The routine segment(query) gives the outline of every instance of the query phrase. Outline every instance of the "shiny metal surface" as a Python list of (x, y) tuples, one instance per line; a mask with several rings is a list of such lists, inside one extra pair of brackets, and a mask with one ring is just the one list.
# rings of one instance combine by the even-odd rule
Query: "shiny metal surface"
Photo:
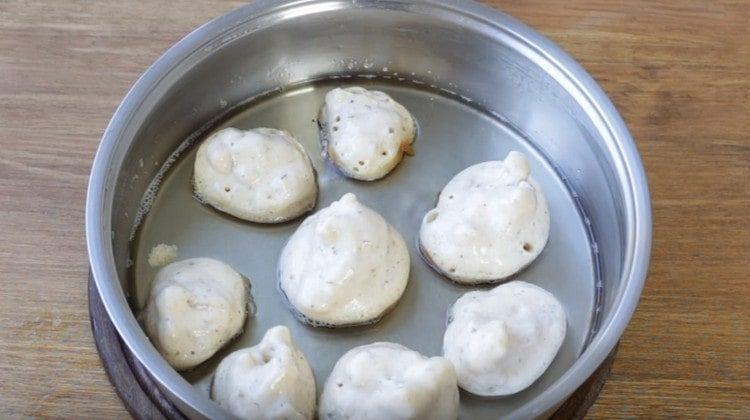
[[(396, 84), (394, 94), (407, 96), (428, 91), (437, 98), (462, 97), (471, 103), (449, 105), (490, 121), (484, 150), (474, 134), (469, 141), (456, 134), (453, 147), (430, 147), (429, 138), (419, 136), (416, 157), (410, 158), (390, 178), (394, 182), (428, 154), (458, 166), (486, 154), (489, 160), (512, 144), (538, 151), (534, 166), (546, 174), (565, 200), (586, 213), (565, 222), (589, 231), (594, 241), (584, 246), (602, 283), (597, 326), (575, 325), (593, 331), (590, 341), (578, 358), (573, 357), (586, 341), (576, 334), (570, 360), (563, 360), (558, 371), (551, 371), (520, 404), (499, 408), (497, 414), (518, 418), (546, 415), (565, 399), (598, 366), (618, 340), (637, 303), (647, 271), (651, 240), (651, 220), (647, 183), (634, 144), (616, 110), (594, 82), (569, 56), (527, 27), (498, 12), (469, 1), (432, 2), (368, 1), (259, 1), (208, 23), (175, 45), (142, 76), (121, 104), (107, 129), (94, 162), (87, 199), (86, 226), (90, 262), (103, 302), (123, 340), (184, 412), (194, 416), (220, 417), (223, 413), (203, 393), (170, 368), (149, 343), (133, 315), (126, 293), (133, 289), (130, 238), (144, 196), (152, 180), (183, 141), (247, 99), (309, 81), (345, 75), (372, 75)], [(433, 203), (415, 195), (413, 213)], [(216, 258), (236, 251), (214, 247)], [(179, 162), (165, 180), (178, 179)], [(424, 264), (412, 251), (412, 267)], [(323, 205), (336, 198), (324, 190)], [(298, 90), (290, 89), (275, 95), (281, 99)], [(293, 223), (272, 229), (292, 231)], [(527, 274), (545, 261), (545, 252)], [(247, 272), (257, 282), (270, 280)], [(253, 228), (231, 220), (240, 230)], [(162, 188), (157, 201), (172, 188)], [(220, 215), (208, 214), (211, 219), (224, 221)], [(200, 381), (199, 371), (189, 378)], [(326, 378), (317, 371), (319, 382)], [(588, 281), (595, 287), (596, 276)]]
[[(428, 355), (440, 355), (448, 307), (462, 294), (475, 288), (456, 285), (441, 277), (420, 258), (417, 241), (421, 219), (434, 204), (437, 194), (454, 175), (469, 165), (489, 159), (502, 159), (511, 150), (521, 150), (527, 155), (550, 204), (552, 222), (550, 240), (541, 257), (518, 277), (537, 284), (554, 293), (567, 309), (569, 327), (565, 342), (554, 363), (542, 378), (531, 387), (511, 398), (488, 400), (462, 395), (461, 417), (474, 419), (491, 418), (517, 410), (530, 401), (570, 367), (584, 348), (592, 323), (597, 279), (591, 244), (586, 225), (572, 196), (549, 162), (518, 133), (491, 116), (438, 92), (425, 91), (423, 86), (389, 81), (354, 78), (304, 85), (284, 91), (243, 107), (216, 128), (230, 126), (245, 129), (260, 126), (282, 127), (294, 133), (309, 153), (316, 170), (320, 191), (317, 209), (327, 206), (347, 192), (354, 192), (362, 202), (376, 210), (394, 225), (406, 240), (411, 256), (409, 284), (399, 304), (379, 322), (372, 326), (331, 330), (309, 327), (297, 321), (276, 288), (276, 262), (285, 243), (304, 218), (279, 225), (263, 225), (248, 223), (226, 216), (199, 202), (193, 196), (190, 183), (197, 146), (180, 157), (164, 179), (150, 211), (142, 224), (133, 249), (134, 275), (131, 285), (134, 308), (142, 308), (157, 270), (148, 265), (148, 255), (152, 247), (163, 242), (178, 245), (181, 258), (209, 256), (223, 260), (253, 280), (252, 290), (258, 307), (257, 316), (246, 324), (245, 332), (227, 348), (211, 360), (183, 376), (208, 394), (212, 374), (222, 357), (232, 351), (257, 344), (267, 329), (279, 324), (289, 326), (297, 344), (307, 356), (315, 373), (319, 391), (339, 356), (354, 347), (380, 341), (397, 342)], [(314, 118), (326, 92), (336, 86), (354, 83), (385, 91), (410, 110), (420, 126), (414, 156), (407, 158), (388, 176), (378, 182), (358, 182), (346, 178), (321, 157), (317, 125)]]

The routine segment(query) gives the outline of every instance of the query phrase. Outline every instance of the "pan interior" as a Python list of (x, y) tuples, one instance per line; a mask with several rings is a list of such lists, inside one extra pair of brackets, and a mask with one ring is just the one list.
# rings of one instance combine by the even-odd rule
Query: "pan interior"
[[(455, 285), (437, 274), (421, 259), (417, 246), (417, 234), (423, 215), (433, 207), (441, 188), (459, 171), (478, 162), (503, 159), (510, 150), (523, 151), (529, 159), (533, 175), (542, 187), (550, 205), (551, 230), (548, 244), (537, 260), (513, 278), (536, 284), (550, 291), (562, 302), (568, 317), (568, 331), (561, 350), (546, 373), (528, 389), (515, 395), (497, 399), (481, 399), (462, 392), (460, 418), (496, 418), (525, 404), (563, 374), (583, 351), (592, 329), (597, 310), (597, 262), (586, 217), (573, 192), (549, 160), (527, 140), (525, 135), (495, 117), (448, 93), (428, 90), (421, 86), (369, 79), (339, 79), (301, 85), (255, 100), (241, 107), (205, 134), (230, 126), (243, 129), (269, 127), (285, 129), (293, 133), (305, 147), (317, 172), (320, 193), (315, 212), (349, 192), (355, 193), (361, 202), (382, 214), (403, 236), (409, 246), (411, 265), (409, 284), (399, 304), (378, 323), (370, 326), (340, 329), (314, 328), (301, 324), (283, 302), (276, 288), (276, 260), (286, 241), (305, 217), (279, 225), (252, 224), (223, 214), (199, 202), (192, 195), (191, 176), (197, 146), (189, 148), (167, 172), (132, 245), (131, 302), (137, 315), (144, 302), (156, 270), (147, 264), (150, 248), (160, 243), (175, 244), (179, 249), (179, 258), (210, 257), (224, 261), (252, 280), (252, 290), (258, 313), (247, 321), (243, 334), (201, 366), (182, 375), (208, 395), (212, 372), (224, 356), (235, 350), (257, 344), (267, 329), (276, 325), (286, 325), (291, 329), (293, 338), (309, 360), (315, 375), (319, 393), (334, 364), (343, 353), (356, 346), (379, 341), (397, 342), (429, 356), (440, 355), (447, 309), (461, 294), (477, 288)], [(407, 157), (384, 179), (374, 182), (360, 182), (347, 179), (321, 157), (316, 116), (326, 92), (334, 87), (354, 84), (386, 92), (410, 110), (419, 125), (414, 156)]]

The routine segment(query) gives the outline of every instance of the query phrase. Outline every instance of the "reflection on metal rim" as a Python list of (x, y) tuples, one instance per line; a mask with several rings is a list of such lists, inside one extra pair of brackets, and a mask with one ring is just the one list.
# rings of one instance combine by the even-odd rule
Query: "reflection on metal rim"
[[(387, 62), (388, 71), (404, 74), (413, 71), (420, 80), (466, 95), (490, 110), (495, 109), (490, 89), (506, 79), (482, 80), (481, 75), (499, 73), (499, 65), (516, 66), (525, 58), (523, 71), (543, 75), (556, 84), (551, 100), (569, 103), (567, 109), (577, 108), (575, 121), (590, 127), (596, 138), (588, 139), (576, 160), (594, 162), (585, 169), (593, 172), (602, 166), (609, 171), (596, 179), (619, 193), (612, 199), (610, 217), (618, 220), (619, 228), (606, 236), (620, 239), (610, 244), (600, 244), (600, 252), (609, 255), (608, 249), (617, 249), (610, 260), (605, 258), (602, 269), (610, 283), (600, 330), (574, 365), (553, 384), (509, 417), (518, 418), (541, 416), (551, 412), (590, 375), (614, 347), (634, 311), (646, 277), (651, 247), (651, 211), (646, 179), (635, 145), (617, 111), (596, 83), (575, 61), (538, 33), (502, 13), (470, 1), (325, 1), (305, 0), (285, 2), (260, 0), (212, 21), (199, 28), (171, 48), (139, 78), (116, 111), (104, 135), (93, 165), (86, 202), (86, 235), (91, 268), (104, 305), (123, 340), (184, 413), (197, 417), (219, 417), (224, 413), (168, 366), (145, 337), (129, 306), (120, 280), (119, 249), (112, 242), (128, 240), (121, 232), (119, 215), (114, 214), (119, 173), (126, 167), (138, 133), (142, 133), (145, 116), (181, 83), (187, 83), (214, 59), (239, 59), (243, 54), (254, 57), (254, 67), (265, 70), (232, 79), (233, 90), (246, 95), (253, 86), (293, 83), (349, 70), (356, 73), (360, 64), (328, 59), (359, 54), (353, 47), (369, 49), (361, 53), (370, 57), (396, 57)], [(592, 211), (593, 231), (607, 232), (595, 213), (610, 211), (599, 208), (594, 188), (575, 187)], [(324, 53), (304, 56), (303, 52), (291, 53), (297, 46), (278, 31), (299, 34), (299, 44), (307, 38), (317, 40)], [(566, 139), (558, 138), (556, 143), (542, 145), (555, 162), (565, 166), (569, 161), (555, 159)], [(216, 111), (197, 104), (192, 113), (184, 114), (199, 122)], [(515, 79), (502, 87), (509, 89), (537, 89), (534, 84)], [(164, 140), (164, 145), (154, 143), (154, 156), (167, 153), (177, 145)], [(258, 40), (254, 50), (233, 51), (238, 44), (250, 40)], [(529, 116), (510, 110), (501, 113), (514, 123)], [(337, 34), (350, 30), (346, 44), (326, 35), (326, 31)], [(421, 55), (426, 65), (397, 58)], [(546, 139), (544, 121), (535, 121), (540, 126), (539, 139)], [(303, 61), (289, 66), (286, 62), (302, 56)], [(509, 57), (496, 55), (495, 51), (505, 50)], [(204, 78), (206, 84), (223, 82)]]

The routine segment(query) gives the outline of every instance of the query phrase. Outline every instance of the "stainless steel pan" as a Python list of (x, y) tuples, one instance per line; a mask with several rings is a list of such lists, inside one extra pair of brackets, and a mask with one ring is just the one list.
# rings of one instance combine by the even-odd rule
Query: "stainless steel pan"
[[(319, 386), (338, 357), (352, 346), (378, 340), (396, 341), (427, 354), (439, 354), (446, 308), (468, 288), (456, 286), (434, 273), (418, 256), (415, 239), (419, 221), (449, 178), (471, 163), (504, 157), (508, 150), (525, 150), (550, 202), (553, 227), (549, 244), (538, 260), (517, 276), (548, 288), (565, 304), (570, 330), (561, 351), (547, 373), (528, 390), (510, 397), (487, 401), (462, 394), (462, 418), (525, 418), (548, 415), (596, 369), (619, 339), (637, 303), (646, 276), (651, 244), (651, 216), (647, 183), (633, 140), (607, 96), (574, 60), (536, 32), (500, 12), (470, 1), (274, 1), (260, 0), (206, 24), (172, 47), (138, 80), (111, 119), (94, 162), (87, 199), (86, 228), (91, 268), (104, 305), (125, 343), (179, 408), (192, 417), (220, 417), (226, 415), (206, 397), (211, 373), (221, 356), (234, 349), (254, 344), (269, 325), (287, 324), (312, 363)], [(251, 225), (215, 212), (192, 198), (189, 184), (195, 139), (227, 124), (240, 127), (269, 126), (288, 129), (298, 136), (313, 158), (321, 188), (319, 209), (350, 190), (392, 222), (411, 244), (412, 273), (404, 300), (380, 324), (349, 330), (321, 330), (301, 325), (282, 304), (273, 284), (277, 253), (300, 220), (276, 226)], [(135, 318), (154, 273), (144, 262), (147, 251), (158, 242), (177, 243), (181, 257), (210, 256), (222, 259), (252, 279), (258, 312), (237, 342), (197, 369), (182, 375), (171, 369), (149, 342)], [(325, 91), (333, 86), (359, 84), (385, 90), (411, 110), (420, 124), (415, 156), (406, 158), (385, 180), (366, 184), (345, 179), (320, 157), (315, 117)]]

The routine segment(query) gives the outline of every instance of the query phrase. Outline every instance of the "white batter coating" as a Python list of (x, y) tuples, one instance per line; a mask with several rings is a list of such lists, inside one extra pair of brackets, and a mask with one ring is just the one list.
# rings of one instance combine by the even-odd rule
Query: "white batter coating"
[(566, 316), (563, 307), (553, 295), (540, 287), (521, 281), (512, 281), (488, 291), (476, 291), (467, 293), (458, 299), (449, 312), (449, 322), (444, 337), (444, 356), (455, 365), (460, 387), (474, 394), (484, 396), (500, 396), (514, 394), (526, 388), (539, 378), (549, 366), (559, 350), (566, 333)]
[(148, 256), (148, 262), (151, 267), (161, 267), (173, 262), (177, 259), (178, 251), (178, 247), (175, 245), (171, 245), (160, 243), (152, 248)]
[(280, 256), (278, 267), (279, 287), (295, 310), (309, 323), (320, 326), (346, 326), (375, 322), (399, 300), (407, 284), (409, 272), (409, 253), (401, 235), (378, 213), (358, 202), (355, 194), (347, 193), (339, 200), (306, 219), (288, 241)]
[(260, 343), (255, 346), (235, 351), (223, 359), (215, 371), (211, 391), (211, 398), (232, 414), (243, 419), (312, 419), (315, 411), (316, 388), (313, 373), (305, 357), (292, 341), (289, 329), (284, 326), (277, 326), (268, 330)]
[(457, 174), (444, 188), (440, 194), (437, 206), (424, 216), (420, 230), (420, 250), (432, 266), (454, 281), (469, 284), (497, 282), (514, 274), (528, 265), (539, 255), (546, 244), (549, 235), (550, 217), (547, 203), (540, 187), (530, 175), (529, 163), (521, 152), (511, 151), (504, 161), (488, 161), (471, 166)]
[(323, 149), (332, 162), (348, 177), (369, 181), (381, 178), (388, 174), (401, 160), (404, 152), (411, 153), (411, 148), (416, 132), (416, 126), (413, 118), (405, 108), (382, 91), (372, 91), (359, 87), (335, 88), (327, 93), (319, 118), (321, 123)]
[(205, 361), (234, 337), (241, 332), (248, 312), (249, 290), (250, 285), (243, 277), (225, 263), (209, 258), (193, 258), (172, 263), (160, 269), (152, 283), (150, 293), (142, 315), (146, 332), (157, 349), (176, 370), (183, 370), (191, 368)]
[(197, 197), (219, 210), (239, 218), (258, 223), (278, 223), (292, 219), (312, 209), (317, 199), (317, 185), (312, 164), (302, 145), (289, 132), (267, 128), (260, 128), (244, 131), (234, 128), (225, 128), (209, 136), (198, 149), (194, 167), (194, 186)]
[(320, 399), (319, 416), (321, 420), (334, 420), (355, 419), (360, 420), (401, 419), (452, 420), (457, 418), (458, 413), (459, 397), (455, 370), (451, 363), (443, 357), (426, 357), (401, 345), (393, 343), (381, 342), (354, 348), (339, 359), (327, 381)]

